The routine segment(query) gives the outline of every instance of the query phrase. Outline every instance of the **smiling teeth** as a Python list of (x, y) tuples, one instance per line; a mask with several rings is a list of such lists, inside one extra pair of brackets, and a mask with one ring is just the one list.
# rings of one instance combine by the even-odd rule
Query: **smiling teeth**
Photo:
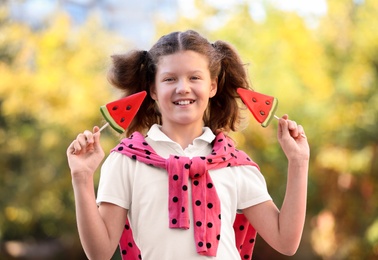
[(175, 104), (180, 105), (188, 105), (193, 103), (195, 101), (184, 100), (182, 101), (175, 102)]

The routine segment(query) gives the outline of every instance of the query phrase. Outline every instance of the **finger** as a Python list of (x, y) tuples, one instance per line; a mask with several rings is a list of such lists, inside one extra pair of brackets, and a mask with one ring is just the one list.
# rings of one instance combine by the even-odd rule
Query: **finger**
[(75, 149), (74, 144), (76, 140), (74, 140), (74, 142), (73, 140), (69, 146), (68, 146), (67, 150), (66, 154), (67, 152), (67, 156), (71, 154), (75, 154)]
[(94, 126), (93, 128), (93, 132), (95, 136), (96, 134), (99, 135), (100, 135), (100, 130), (99, 132), (100, 128), (98, 126)]
[(298, 131), (300, 136), (304, 138), (306, 138), (306, 133), (305, 135), (304, 129), (302, 125), (298, 125)]
[(79, 154), (82, 150), (83, 146), (81, 144), (78, 140), (76, 140), (73, 142), (74, 152), (75, 154)]
[(288, 124), (289, 131), (290, 130), (295, 130), (297, 127), (297, 123), (296, 122), (291, 120), (287, 120)]
[(81, 147), (78, 141), (76, 139), (73, 141), (72, 142), (67, 149), (67, 156), (71, 154), (79, 154), (81, 150)]
[(295, 138), (298, 137), (299, 133), (298, 130), (298, 126), (296, 122), (291, 120), (288, 120), (288, 128), (290, 131), (291, 136)]
[(85, 135), (86, 141), (89, 145), (90, 144), (94, 143), (94, 139), (93, 134), (91, 131), (87, 130), (85, 130), (83, 134)]
[(78, 146), (78, 145), (82, 147), (85, 147), (87, 143), (87, 138), (85, 134), (84, 133), (80, 133), (80, 135), (79, 133), (76, 139), (77, 142), (75, 142), (75, 148), (79, 147)]

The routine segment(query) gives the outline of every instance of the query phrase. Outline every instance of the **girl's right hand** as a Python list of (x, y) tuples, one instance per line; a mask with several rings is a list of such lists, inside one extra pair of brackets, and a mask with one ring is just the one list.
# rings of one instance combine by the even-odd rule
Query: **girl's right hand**
[(67, 149), (67, 153), (68, 163), (71, 170), (71, 174), (73, 179), (87, 180), (88, 175), (93, 176), (93, 174), (99, 166), (105, 155), (103, 150), (100, 144), (100, 136), (99, 127), (95, 126), (93, 129), (93, 132), (86, 130), (78, 135), (76, 139), (71, 143)]

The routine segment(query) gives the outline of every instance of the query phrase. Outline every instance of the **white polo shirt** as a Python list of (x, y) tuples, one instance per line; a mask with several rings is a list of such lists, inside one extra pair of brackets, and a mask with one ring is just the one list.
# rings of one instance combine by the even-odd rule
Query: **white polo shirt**
[[(208, 257), (197, 254), (195, 246), (193, 227), (193, 217), (191, 213), (191, 227), (187, 230), (169, 228), (168, 205), (168, 175), (165, 169), (153, 167), (132, 159), (118, 152), (112, 152), (102, 166), (97, 198), (97, 203), (106, 202), (114, 204), (127, 209), (135, 241), (141, 251), (143, 260), (154, 260), (158, 259), (171, 260), (183, 259), (188, 260), (195, 259), (239, 260), (240, 256), (235, 246), (235, 239), (233, 224), (237, 210), (243, 209), (272, 199), (267, 190), (265, 179), (257, 168), (253, 166), (237, 166), (218, 169), (208, 171), (216, 188), (221, 204), (221, 238), (218, 249), (217, 257)], [(166, 159), (172, 154), (189, 157), (200, 156), (205, 156), (211, 153), (212, 149), (211, 143), (216, 137), (209, 128), (205, 127), (202, 135), (194, 140), (192, 144), (183, 149), (178, 143), (174, 142), (161, 131), (159, 125), (153, 125), (149, 131), (145, 139), (158, 155)], [(189, 198), (191, 198), (191, 189), (189, 189)], [(191, 203), (189, 203), (190, 212), (192, 212)]]

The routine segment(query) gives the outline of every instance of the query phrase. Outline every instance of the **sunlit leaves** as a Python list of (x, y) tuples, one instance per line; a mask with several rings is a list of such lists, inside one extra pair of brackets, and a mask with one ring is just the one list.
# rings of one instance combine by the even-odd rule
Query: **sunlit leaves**
[[(56, 237), (67, 232), (75, 233), (75, 228), (71, 182), (65, 154), (67, 146), (78, 133), (93, 126), (103, 124), (98, 107), (116, 98), (106, 80), (106, 71), (110, 54), (106, 44), (113, 39), (113, 44), (120, 43), (117, 38), (104, 31), (94, 19), (90, 20), (82, 27), (74, 28), (66, 14), (58, 14), (42, 29), (35, 31), (25, 24), (18, 24), (8, 21), (0, 25), (0, 57), (7, 57), (0, 60), (0, 155), (1, 174), (0, 180), (3, 185), (0, 191), (0, 204), (6, 214), (0, 216), (1, 238), (10, 239), (22, 238), (27, 232), (36, 237)], [(106, 136), (101, 141), (108, 143)], [(109, 151), (109, 145), (104, 145), (105, 149)]]

